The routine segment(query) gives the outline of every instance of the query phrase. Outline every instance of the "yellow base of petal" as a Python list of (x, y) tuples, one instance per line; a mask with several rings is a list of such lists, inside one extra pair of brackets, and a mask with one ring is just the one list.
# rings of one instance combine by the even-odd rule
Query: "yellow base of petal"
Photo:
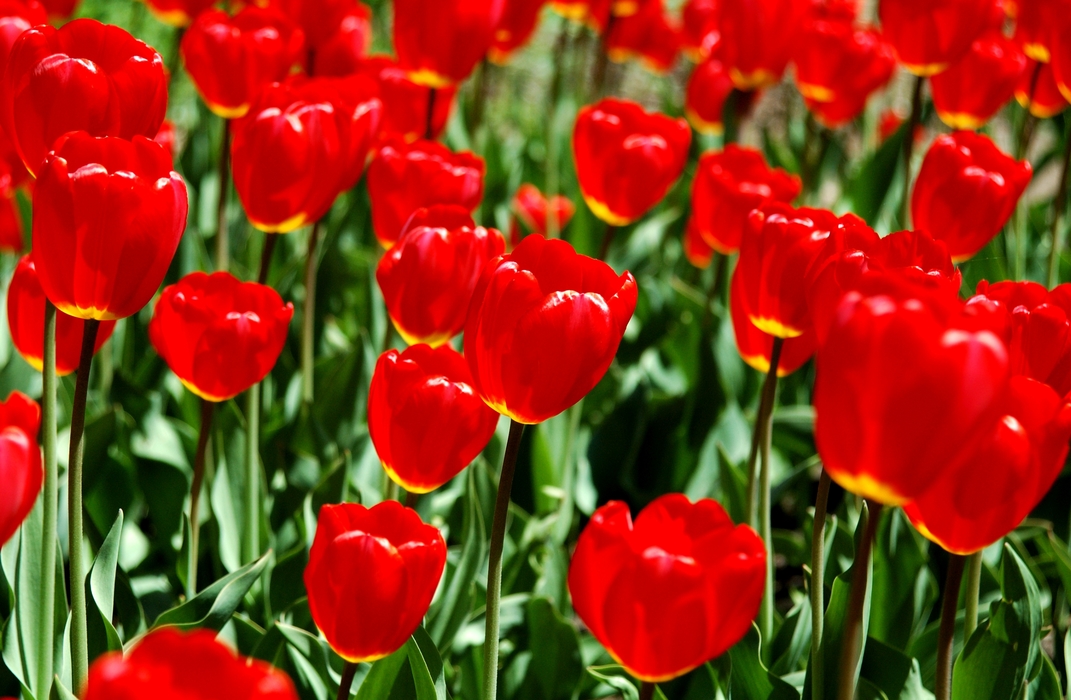
[(775, 319), (751, 316), (752, 323), (760, 330), (774, 337), (786, 339), (797, 337), (801, 335), (804, 331), (787, 326)]
[(309, 223), (308, 213), (300, 213), (292, 217), (276, 224), (267, 223), (258, 221), (251, 218), (250, 221), (255, 228), (265, 233), (274, 234), (286, 234), (298, 229)]
[(983, 120), (974, 115), (965, 113), (951, 113), (938, 111), (938, 115), (942, 122), (954, 130), (968, 130), (972, 131), (977, 130), (985, 124), (985, 120)]
[(709, 136), (722, 136), (724, 132), (724, 125), (722, 121), (715, 122), (707, 121), (702, 118), (692, 109), (686, 107), (685, 112), (686, 118), (695, 130), (700, 133)]
[(910, 501), (887, 485), (866, 474), (853, 475), (829, 470), (830, 477), (847, 491), (865, 498), (873, 500), (885, 505), (896, 506), (901, 506)]
[(610, 210), (608, 206), (592, 198), (585, 194), (584, 199), (590, 209), (595, 216), (609, 225), (618, 227), (625, 226), (632, 223), (633, 219), (627, 218), (616, 214)]

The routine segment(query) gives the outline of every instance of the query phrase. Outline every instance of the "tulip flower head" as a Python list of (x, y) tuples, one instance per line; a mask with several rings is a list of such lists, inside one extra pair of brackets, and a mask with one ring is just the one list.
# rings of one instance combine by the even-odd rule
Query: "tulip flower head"
[[(383, 56), (375, 56), (363, 59), (358, 71), (374, 79), (378, 83), (380, 99), (383, 105), (380, 138), (383, 143), (396, 139), (412, 142), (422, 138), (437, 139), (444, 131), (457, 90), (456, 87), (441, 88), (433, 91), (429, 88), (413, 83), (393, 59)], [(430, 99), (435, 99), (432, 108), (432, 134), (427, 134), (427, 117)]]
[(965, 55), (973, 43), (990, 26), (993, 6), (992, 0), (880, 0), (879, 13), (883, 34), (895, 50), (899, 61), (910, 72), (919, 76), (932, 76), (940, 73)]
[(393, 31), (394, 45), (399, 63), (415, 83), (435, 88), (447, 87), (464, 81), (491, 47), (506, 4), (506, 0), (395, 0)]
[(163, 61), (157, 52), (122, 29), (89, 19), (77, 19), (57, 29), (47, 25), (40, 25), (23, 32), (12, 47), (3, 79), (0, 117), (4, 130), (14, 143), (21, 158), (31, 173), (38, 174), (42, 162), (58, 138), (69, 132), (82, 130), (93, 136), (115, 136), (129, 140), (136, 136), (154, 137), (164, 119), (167, 103), (167, 81)]
[(489, 406), (519, 423), (536, 424), (559, 414), (580, 400), (600, 381), (611, 364), (637, 302), (637, 285), (629, 271), (618, 276), (606, 263), (577, 254), (567, 242), (534, 235), (524, 238), (513, 252), (498, 258), (487, 266), (472, 298), (464, 335), (464, 353), (472, 371), (474, 386)]
[(1068, 102), (1057, 81), (1053, 63), (1039, 63), (1029, 60), (1027, 67), (1021, 76), (1015, 91), (1015, 96), (1020, 105), (1038, 119), (1049, 119), (1063, 112), (1068, 106)]
[(577, 175), (584, 198), (593, 213), (609, 225), (622, 226), (636, 221), (661, 200), (680, 176), (686, 163), (691, 134), (687, 121), (647, 112), (637, 103), (611, 98), (581, 109), (574, 128), (573, 147)]
[(129, 141), (114, 137), (94, 137), (84, 132), (74, 132), (59, 139), (43, 163), (34, 193), (33, 244), (35, 266), (44, 292), (60, 311), (81, 319), (114, 320), (136, 314), (155, 294), (173, 258), (187, 222), (188, 203), (186, 185), (172, 167), (172, 159), (162, 145), (140, 135)]
[[(541, 235), (547, 235), (549, 220), (554, 219), (556, 231), (561, 232), (568, 224), (575, 212), (575, 205), (565, 196), (559, 194), (547, 199), (538, 188), (528, 182), (518, 188), (511, 203), (513, 211), (529, 232)], [(513, 245), (519, 242), (520, 236), (511, 234)]]
[(540, 13), (549, 0), (505, 0), (503, 11), (495, 29), (493, 41), (488, 54), (488, 59), (499, 65), (505, 65), (513, 54), (527, 43), (535, 31)]
[(48, 17), (45, 7), (37, 0), (0, 0), (0, 81), (6, 69), (7, 61), (14, 44), (21, 34), (32, 27), (48, 23)]
[(29, 514), (35, 504), (43, 482), (43, 471), (41, 453), (37, 441), (37, 436), (40, 425), (40, 409), (37, 403), (19, 391), (13, 391), (6, 401), (0, 402), (0, 483), (4, 483), (4, 488), (0, 493), (0, 546), (12, 537)]
[(1018, 0), (1016, 8), (1014, 40), (1022, 46), (1025, 53), (1030, 59), (1043, 63), (1049, 63), (1051, 59), (1056, 28), (1066, 17), (1068, 6), (1065, 0)]
[(723, 0), (687, 0), (682, 9), (681, 43), (686, 56), (695, 63), (701, 63), (707, 59), (721, 42), (720, 21), (720, 5)]
[(915, 183), (911, 202), (914, 225), (946, 243), (954, 261), (963, 261), (973, 256), (997, 235), (1011, 216), (1032, 176), (1032, 168), (1027, 160), (1019, 162), (1004, 153), (985, 135), (964, 131), (938, 137), (927, 152)]
[(636, 678), (653, 684), (673, 679), (721, 655), (746, 634), (758, 612), (765, 584), (766, 554), (762, 539), (747, 525), (734, 526), (724, 509), (714, 500), (704, 499), (692, 503), (682, 494), (669, 494), (652, 501), (633, 522), (627, 504), (615, 500), (598, 509), (580, 536), (569, 567), (568, 586), (577, 615), (609, 653)]
[(685, 114), (689, 122), (698, 133), (721, 136), (724, 130), (723, 117), (725, 103), (734, 88), (724, 64), (715, 56), (711, 56), (695, 67), (686, 86), (685, 105)]
[(394, 481), (411, 493), (427, 493), (445, 484), (473, 461), (487, 445), (495, 431), (499, 415), (485, 404), (473, 388), (470, 370), (463, 357), (448, 345), (433, 349), (427, 345), (414, 345), (402, 352), (391, 350), (380, 356), (370, 384), (368, 413), (369, 430), (373, 444), (384, 468)]
[(455, 206), (436, 206), (416, 213), (411, 219), (397, 244), (385, 253), (377, 267), (376, 276), (392, 322), (399, 333), (409, 344), (426, 343), (434, 347), (441, 345), (463, 330), (472, 294), (486, 266), (505, 251), (505, 240), (498, 230), (478, 227), (463, 208)]
[(721, 4), (720, 28), (721, 34), (721, 56), (736, 87), (743, 91), (752, 91), (773, 85), (779, 81), (796, 47), (799, 31), (811, 3), (807, 0), (755, 0), (747, 2), (724, 0)]
[(938, 115), (945, 124), (956, 130), (975, 130), (984, 125), (1012, 98), (1027, 66), (1027, 58), (1018, 45), (998, 32), (990, 32), (975, 41), (968, 52), (945, 71), (933, 77), (931, 81), (932, 96)]
[(348, 662), (371, 662), (390, 655), (404, 644), (420, 624), (430, 605), (446, 564), (446, 544), (437, 528), (423, 523), (417, 513), (395, 501), (384, 501), (370, 508), (357, 504), (325, 505), (321, 510), (304, 577), (312, 618), (333, 649)]
[(257, 384), (270, 372), (285, 344), (294, 306), (285, 304), (274, 289), (263, 284), (241, 282), (225, 271), (210, 275), (195, 271), (164, 290), (156, 304), (149, 328), (149, 337), (155, 349), (188, 389), (205, 400), (216, 402), (225, 401)]
[[(7, 312), (10, 335), (16, 350), (38, 372), (43, 370), (44, 316), (46, 298), (31, 255), (26, 255), (19, 262), (11, 279), (7, 294)], [(84, 322), (57, 310), (56, 327), (56, 376), (65, 376), (75, 371), (79, 365)], [(115, 321), (106, 321), (101, 324), (96, 337), (94, 352), (98, 351), (111, 336), (115, 325)]]
[(149, 697), (166, 699), (203, 700), (225, 697), (235, 700), (297, 700), (298, 696), (291, 680), (282, 672), (263, 661), (241, 657), (216, 639), (216, 632), (202, 629), (189, 632), (163, 627), (152, 631), (140, 640), (129, 653), (113, 652), (101, 656), (93, 663), (81, 698), (85, 700), (142, 700)]
[(641, 61), (651, 72), (664, 73), (672, 69), (680, 52), (680, 31), (667, 17), (662, 0), (646, 0), (635, 13), (614, 21), (607, 38), (606, 45), (609, 59), (621, 64), (634, 59)]

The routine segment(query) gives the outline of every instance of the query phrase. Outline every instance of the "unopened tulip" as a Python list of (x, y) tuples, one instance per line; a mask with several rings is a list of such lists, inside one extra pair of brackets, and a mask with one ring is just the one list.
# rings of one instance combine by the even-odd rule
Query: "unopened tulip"
[(931, 82), (932, 96), (938, 115), (945, 124), (956, 130), (976, 130), (990, 120), (1013, 96), (1027, 65), (1026, 56), (1015, 42), (996, 32), (991, 32), (975, 41), (968, 52), (945, 71), (933, 77)]
[(5, 486), (0, 492), (0, 545), (6, 543), (15, 533), (34, 507), (43, 482), (43, 471), (41, 453), (37, 441), (37, 436), (40, 425), (40, 409), (37, 403), (19, 391), (13, 391), (6, 401), (0, 402), (0, 482)]
[(400, 66), (407, 71), (414, 82), (434, 88), (446, 87), (464, 81), (492, 46), (496, 30), (505, 7), (506, 0), (395, 0), (393, 30), (394, 46)]
[(1062, 92), (1056, 79), (1052, 63), (1037, 63), (1029, 60), (1027, 67), (1021, 76), (1015, 91), (1015, 96), (1020, 105), (1038, 119), (1049, 119), (1064, 111), (1068, 106), (1068, 101)]
[(505, 65), (513, 54), (529, 41), (536, 28), (539, 17), (548, 0), (505, 0), (503, 11), (495, 30), (493, 42), (487, 57), (496, 64)]
[[(528, 182), (518, 188), (512, 200), (512, 209), (527, 229), (528, 233), (547, 235), (550, 219), (555, 222), (556, 231), (561, 232), (569, 222), (575, 212), (575, 205), (566, 196), (558, 195), (548, 198), (536, 187)], [(519, 235), (512, 241), (514, 246), (519, 242)]]
[(799, 35), (799, 31), (810, 4), (807, 0), (756, 0), (752, 2), (738, 2), (724, 0), (721, 4), (721, 56), (736, 87), (744, 91), (751, 91), (772, 85), (779, 81), (794, 51)]

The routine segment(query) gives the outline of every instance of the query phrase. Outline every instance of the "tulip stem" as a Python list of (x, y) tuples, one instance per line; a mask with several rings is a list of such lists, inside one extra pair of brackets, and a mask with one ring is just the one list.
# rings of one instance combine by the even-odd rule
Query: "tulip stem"
[(229, 267), (228, 212), (228, 205), (230, 189), (230, 136), (231, 120), (224, 118), (222, 122), (222, 129), (221, 142), (218, 163), (218, 175), (219, 189), (217, 215), (216, 261), (217, 270), (226, 271)]
[(823, 468), (820, 475), (816, 499), (812, 532), (810, 596), (812, 619), (811, 663), (812, 673), (812, 691), (814, 700), (821, 700), (824, 696), (824, 670), (821, 645), (824, 629), (824, 620), (825, 604), (824, 600), (825, 534), (826, 517), (831, 480), (827, 472)]
[(260, 264), (257, 280), (259, 284), (267, 284), (268, 275), (270, 270), (272, 258), (279, 234), (266, 233)]
[(89, 377), (96, 339), (100, 322), (94, 319), (86, 319), (84, 323), (82, 344), (71, 417), (68, 481), (68, 503), (70, 572), (72, 683), (75, 688), (82, 688), (88, 672), (87, 614), (85, 590), (86, 571), (82, 548), (83, 542), (83, 510), (82, 487), (84, 448), (84, 426)]
[(922, 112), (922, 94), (925, 78), (918, 75), (915, 79), (912, 96), (911, 111), (903, 146), (904, 176), (903, 196), (901, 202), (901, 208), (900, 223), (902, 228), (909, 228), (910, 215), (911, 209), (910, 205), (912, 190), (912, 161), (914, 152), (915, 132), (921, 122)]
[(952, 655), (955, 630), (955, 622), (961, 582), (967, 557), (961, 555), (950, 554), (944, 590), (938, 638), (935, 683), (936, 700), (949, 700), (951, 695)]
[(639, 690), (639, 700), (653, 700), (656, 686), (655, 684), (647, 681), (642, 681)]
[(757, 515), (755, 508), (758, 498), (757, 490), (758, 482), (756, 469), (763, 438), (763, 427), (772, 416), (774, 391), (776, 387), (777, 375), (783, 343), (781, 339), (775, 338), (771, 354), (771, 361), (762, 390), (747, 465), (747, 474), (748, 480), (745, 519), (754, 529), (759, 530)]
[(524, 427), (522, 423), (511, 421), (509, 433), (500, 474), (491, 534), (485, 613), (485, 626), (483, 700), (495, 700), (497, 695), (499, 640), (499, 603), (501, 595), (502, 571), (502, 557), (512, 485)]
[(420, 494), (412, 491), (406, 491), (404, 502), (405, 506), (411, 509), (416, 509), (419, 502)]
[(259, 503), (260, 495), (259, 472), (259, 453), (261, 386), (258, 382), (246, 392), (246, 420), (247, 424), (245, 504), (246, 526), (246, 551), (247, 561), (255, 561), (259, 555)]
[(348, 700), (355, 675), (358, 667), (357, 663), (346, 661), (344, 664), (337, 697), (337, 700)]
[(429, 141), (434, 140), (434, 113), (438, 90), (435, 88), (429, 88), (428, 93), (425, 128), (424, 138)]
[(883, 504), (866, 499), (860, 518), (863, 522), (863, 535), (852, 566), (851, 589), (846, 619), (845, 631), (842, 641), (838, 700), (853, 700), (855, 696), (855, 685), (858, 662), (863, 650), (862, 637), (863, 611), (868, 583), (872, 545)]
[(199, 544), (199, 504), (204, 475), (207, 449), (212, 426), (214, 403), (202, 398), (201, 403), (201, 421), (198, 441), (195, 456), (193, 480), (191, 485), (190, 530), (186, 593), (188, 599), (192, 599), (197, 594), (197, 583)]
[(598, 257), (598, 260), (605, 261), (610, 248), (615, 237), (616, 233), (618, 227), (607, 223), (600, 246)]
[(1048, 270), (1047, 285), (1050, 289), (1056, 286), (1059, 280), (1059, 262), (1061, 246), (1061, 229), (1067, 206), (1069, 177), (1069, 168), (1071, 168), (1071, 122), (1069, 122), (1064, 135), (1064, 147), (1062, 169), (1054, 209), (1053, 219), (1051, 229), (1051, 246)]
[(315, 304), (318, 261), (317, 250), (322, 223), (322, 219), (313, 226), (309, 237), (305, 273), (305, 294), (303, 318), (301, 356), (303, 399), (305, 403), (311, 405), (314, 398), (314, 340)]
[(35, 689), (36, 697), (49, 698), (52, 676), (55, 606), (55, 584), (58, 496), (58, 473), (56, 449), (57, 420), (56, 413), (56, 326), (57, 312), (55, 307), (46, 297), (43, 353), (42, 438), (44, 457), (43, 520), (41, 560), (42, 564), (40, 628), (37, 632), (38, 672)]
[(978, 551), (968, 557), (968, 579), (965, 604), (964, 641), (968, 640), (978, 626), (979, 597), (982, 569), (982, 552)]
[(766, 561), (766, 582), (760, 616), (760, 628), (764, 644), (769, 645), (773, 638), (774, 600), (774, 550), (772, 536), (771, 511), (770, 455), (772, 432), (772, 422), (777, 382), (777, 369), (783, 344), (783, 339), (775, 337), (771, 357), (771, 365), (763, 385), (761, 402), (765, 407), (765, 411), (760, 413), (761, 446), (760, 492), (761, 532), (767, 554)]

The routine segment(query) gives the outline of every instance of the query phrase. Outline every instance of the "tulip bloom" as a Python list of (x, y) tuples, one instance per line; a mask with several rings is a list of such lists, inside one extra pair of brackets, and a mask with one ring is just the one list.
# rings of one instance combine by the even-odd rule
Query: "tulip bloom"
[(14, 143), (22, 160), (31, 173), (38, 173), (42, 162), (59, 137), (69, 132), (83, 130), (94, 136), (117, 136), (128, 140), (136, 136), (154, 137), (164, 119), (167, 103), (167, 79), (162, 59), (153, 49), (118, 27), (87, 19), (77, 19), (57, 30), (44, 24), (25, 31), (12, 47), (3, 81), (0, 117), (4, 130)]
[(32, 27), (48, 23), (48, 15), (43, 5), (37, 0), (0, 0), (0, 81), (2, 79), (12, 47), (21, 34)]
[(283, 302), (276, 291), (268, 286), (251, 282), (242, 283), (227, 272), (206, 273), (194, 272), (165, 288), (156, 304), (148, 330), (151, 344), (185, 386), (196, 395), (208, 401), (218, 402), (230, 399), (264, 379), (274, 366), (286, 342), (289, 324), (293, 314), (293, 304)]
[(214, 5), (215, 0), (143, 0), (153, 14), (162, 22), (177, 27), (188, 27), (195, 19)]
[(263, 90), (250, 112), (236, 125), (232, 144), (233, 176), (236, 190), (253, 225), (268, 233), (287, 233), (319, 220), (326, 214), (340, 193), (352, 187), (360, 177), (377, 132), (381, 107), (374, 84), (362, 75), (346, 78), (292, 78), (286, 82), (272, 84)]
[(329, 43), (336, 34), (342, 29), (348, 18), (355, 16), (370, 18), (370, 9), (356, 0), (256, 0), (255, 4), (270, 7), (285, 15), (303, 31), (308, 47), (314, 51), (320, 49), (325, 43)]
[(602, 378), (612, 362), (638, 299), (635, 279), (628, 271), (618, 277), (606, 263), (577, 254), (567, 242), (529, 235), (510, 254), (499, 257), (488, 265), (473, 295), (464, 334), (464, 354), (470, 366), (477, 391), (491, 407), (515, 421), (535, 425), (562, 412), (584, 397)]
[(502, 234), (496, 230), (476, 226), (465, 210), (459, 207), (440, 206), (431, 208), (426, 216), (416, 215), (412, 219), (424, 218), (409, 224), (397, 243), (381, 259), (375, 271), (392, 323), (408, 344), (426, 343), (434, 347), (441, 345), (463, 330), (472, 293), (489, 261), (503, 253), (506, 245)]
[(1021, 76), (1015, 91), (1015, 96), (1020, 105), (1038, 119), (1049, 119), (1064, 111), (1068, 107), (1068, 103), (1056, 79), (1052, 62), (1039, 64), (1028, 60), (1028, 66)]
[(885, 37), (893, 46), (902, 65), (913, 74), (920, 76), (930, 76), (940, 73), (967, 53), (973, 42), (989, 27), (993, 4), (992, 0), (882, 0), (879, 4), (879, 16)]
[(1018, 45), (998, 32), (990, 32), (974, 42), (969, 52), (945, 71), (933, 77), (931, 83), (932, 96), (938, 115), (945, 124), (956, 130), (976, 130), (990, 120), (1013, 96), (1027, 65), (1027, 58)]
[(473, 388), (471, 374), (463, 356), (447, 345), (435, 349), (420, 343), (400, 352), (392, 349), (379, 357), (370, 385), (368, 403), (368, 422), (371, 439), (384, 468), (394, 481), (411, 493), (428, 493), (450, 481), (479, 455), (494, 435), (499, 415), (485, 404)]
[(1022, 46), (1025, 53), (1030, 59), (1044, 63), (1050, 63), (1054, 40), (1054, 29), (1066, 16), (1068, 9), (1067, 3), (1063, 0), (1021, 0), (1016, 4), (1014, 40)]
[(344, 76), (360, 72), (365, 57), (372, 42), (371, 10), (365, 5), (356, 1), (352, 10), (344, 16), (334, 34), (313, 47), (309, 68), (310, 74), (317, 76)]
[(499, 65), (506, 65), (513, 53), (528, 43), (536, 28), (540, 14), (548, 0), (505, 0), (503, 11), (495, 30), (493, 41), (488, 54), (488, 59)]
[(40, 449), (37, 443), (37, 436), (40, 425), (40, 409), (37, 403), (20, 392), (14, 390), (5, 402), (0, 402), (0, 482), (5, 486), (0, 492), (0, 546), (7, 542), (15, 533), (33, 508), (41, 488), (44, 476)]
[(153, 140), (165, 149), (173, 161), (176, 153), (176, 147), (177, 135), (174, 123), (165, 119), (156, 135), (154, 136)]
[(799, 177), (779, 168), (771, 168), (760, 151), (729, 143), (722, 152), (709, 152), (700, 157), (693, 186), (691, 199), (693, 214), (701, 235), (708, 244), (720, 253), (728, 255), (739, 251), (750, 213), (768, 202), (790, 202), (800, 194), (802, 184)]
[(636, 221), (661, 200), (683, 172), (692, 135), (686, 121), (648, 112), (636, 103), (611, 98), (580, 109), (572, 137), (577, 176), (583, 196), (592, 212), (609, 225), (622, 226)]
[(827, 264), (838, 246), (850, 249), (863, 248), (876, 234), (860, 219), (851, 213), (839, 218), (827, 211), (807, 208), (795, 209), (782, 203), (770, 203), (753, 212), (749, 219), (749, 230), (744, 234), (733, 282), (734, 288), (739, 290), (751, 321), (757, 328), (770, 335), (785, 339), (802, 336), (813, 324), (807, 299), (809, 287), (822, 265)]
[(393, 39), (399, 65), (405, 69), (413, 82), (433, 88), (447, 87), (464, 81), (490, 49), (507, 0), (394, 0)]
[(706, 269), (711, 264), (715, 250), (703, 239), (693, 216), (688, 218), (683, 239), (683, 247), (686, 258), (695, 268)]
[(870, 95), (887, 84), (892, 77), (896, 64), (895, 53), (877, 30), (856, 28), (851, 21), (815, 19), (806, 24), (794, 54), (797, 84), (808, 108), (820, 122), (830, 128), (842, 126), (862, 113)]
[[(26, 255), (19, 262), (10, 282), (7, 295), (7, 312), (10, 335), (16, 350), (37, 371), (43, 371), (43, 361), (45, 296), (31, 255)], [(79, 365), (84, 322), (57, 310), (56, 327), (56, 372), (58, 376), (65, 376), (75, 371)], [(115, 324), (114, 320), (101, 323), (96, 339), (94, 352), (98, 352), (112, 334)]]
[(298, 696), (293, 684), (286, 674), (259, 660), (241, 657), (216, 639), (216, 633), (209, 630), (182, 632), (173, 628), (164, 627), (151, 632), (141, 639), (129, 653), (113, 652), (101, 656), (91, 667), (82, 696), (83, 700), (142, 700), (146, 698), (182, 698), (186, 700), (211, 700), (221, 697), (237, 700), (297, 700)]
[(1064, 13), (1055, 20), (1053, 49), (1050, 62), (1054, 80), (1065, 101), (1071, 102), (1071, 13)]
[(304, 577), (312, 618), (333, 649), (350, 663), (371, 662), (389, 655), (401, 647), (420, 624), (430, 605), (446, 564), (446, 544), (437, 528), (423, 523), (417, 513), (395, 501), (384, 501), (370, 508), (357, 504), (326, 505), (321, 508), (317, 527)]
[[(774, 337), (758, 328), (751, 320), (751, 314), (747, 308), (745, 296), (740, 286), (740, 278), (734, 275), (730, 288), (730, 312), (737, 349), (744, 362), (762, 374), (767, 374), (771, 368)], [(797, 337), (784, 339), (777, 369), (777, 377), (785, 377), (795, 372), (807, 362), (815, 352), (817, 342), (815, 330), (810, 328)]]
[(682, 10), (681, 35), (682, 47), (687, 57), (694, 62), (699, 63), (708, 59), (721, 41), (721, 34), (719, 29), (721, 0), (687, 0)]
[(710, 57), (695, 67), (687, 83), (685, 101), (685, 114), (690, 124), (697, 132), (708, 135), (722, 135), (724, 127), (723, 122), (724, 104), (735, 87), (723, 63), (715, 57)]
[(383, 105), (380, 135), (381, 141), (386, 142), (396, 138), (409, 142), (424, 138), (435, 140), (441, 135), (445, 128), (457, 90), (456, 86), (435, 90), (432, 119), (432, 134), (427, 134), (428, 103), (432, 96), (432, 90), (412, 82), (404, 71), (389, 57), (375, 56), (362, 60), (359, 71), (375, 80), (379, 87), (379, 96)]
[(947, 470), (914, 501), (904, 506), (904, 511), (920, 533), (953, 554), (968, 555), (985, 548), (1014, 530), (1042, 499), (1060, 474), (1066, 460), (1071, 432), (1071, 405), (1045, 384), (1023, 377), (1012, 377), (1006, 399), (1001, 402), (1003, 416), (975, 442), (973, 454), (956, 468)]
[(459, 205), (470, 213), (478, 207), (483, 196), (484, 160), (469, 152), (454, 153), (439, 143), (422, 140), (409, 144), (396, 139), (387, 143), (381, 148), (369, 168), (367, 184), (372, 210), (372, 220), (376, 237), (385, 248), (393, 246), (397, 241), (408, 219), (417, 209), (442, 204)]
[(624, 63), (632, 59), (639, 59), (651, 72), (664, 73), (672, 68), (680, 51), (680, 30), (668, 21), (662, 0), (646, 0), (644, 4), (633, 14), (614, 21), (606, 41), (606, 48), (609, 59), (619, 63)]
[(869, 296), (851, 291), (840, 300), (827, 340), (818, 354), (814, 398), (816, 418), (815, 436), (819, 454), (831, 478), (850, 492), (890, 505), (901, 505), (920, 497), (946, 471), (960, 466), (1000, 416), (999, 400), (1009, 384), (1009, 359), (1005, 345), (992, 330), (965, 328), (961, 302), (950, 294), (938, 297), (906, 288), (895, 294), (882, 293)]
[(598, 509), (580, 536), (569, 567), (568, 586), (576, 613), (596, 638), (632, 676), (653, 684), (673, 679), (721, 655), (746, 634), (758, 612), (765, 584), (766, 554), (762, 539), (747, 525), (734, 526), (724, 509), (714, 500), (704, 499), (692, 503), (682, 494), (668, 494), (653, 500), (633, 522), (627, 504), (615, 500)]
[(1032, 175), (1032, 168), (1027, 160), (1018, 162), (1004, 153), (986, 136), (972, 132), (958, 132), (936, 138), (925, 157), (913, 190), (911, 206), (914, 225), (946, 243), (953, 260), (958, 262), (971, 258), (997, 235), (1011, 216)]
[[(514, 195), (511, 208), (530, 233), (546, 236), (548, 229), (548, 220), (554, 219), (557, 232), (563, 231), (575, 213), (575, 205), (564, 195), (556, 195), (548, 199), (533, 185), (526, 183), (520, 186)], [(511, 235), (513, 246), (521, 240), (519, 235)]]
[(33, 242), (34, 260), (42, 288), (59, 310), (81, 319), (114, 320), (136, 314), (155, 294), (172, 260), (187, 222), (188, 203), (186, 187), (180, 176), (172, 170), (171, 157), (161, 145), (138, 135), (131, 141), (110, 137), (95, 137), (77, 131), (60, 139), (44, 162), (34, 192)]
[(248, 5), (233, 17), (220, 10), (207, 11), (199, 16), (183, 37), (181, 45), (182, 59), (191, 79), (204, 101), (213, 112), (226, 119), (243, 117), (249, 110), (252, 102), (267, 84), (285, 79), (294, 65), (302, 60), (305, 47), (303, 33), (281, 13)]
[(736, 87), (744, 91), (751, 91), (772, 85), (779, 81), (794, 51), (801, 26), (810, 4), (807, 0), (756, 0), (749, 2), (726, 0), (721, 3), (721, 56)]

